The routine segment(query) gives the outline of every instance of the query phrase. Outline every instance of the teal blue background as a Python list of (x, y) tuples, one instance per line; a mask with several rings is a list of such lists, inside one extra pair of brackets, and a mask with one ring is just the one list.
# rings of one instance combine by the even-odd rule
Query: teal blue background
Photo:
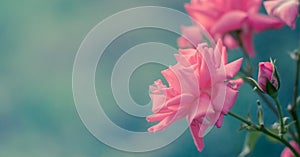
[[(200, 154), (195, 147), (189, 131), (184, 134), (173, 143), (161, 149), (144, 153), (132, 153), (120, 151), (106, 146), (91, 135), (83, 125), (76, 111), (72, 95), (72, 68), (76, 53), (82, 41), (86, 35), (94, 26), (105, 18), (122, 10), (145, 5), (163, 6), (179, 10), (184, 12), (183, 4), (188, 1), (173, 0), (168, 1), (147, 0), (100, 0), (29, 0), (25, 1), (4, 0), (0, 2), (0, 114), (0, 156), (7, 157), (31, 157), (36, 156), (51, 157), (55, 156), (62, 157), (133, 156), (142, 157), (155, 156), (159, 157), (172, 156), (237, 156), (242, 148), (245, 135), (245, 131), (238, 131), (240, 122), (230, 117), (226, 117), (222, 129), (213, 129), (205, 138), (205, 149)], [(178, 35), (155, 29), (142, 29), (127, 33), (115, 40), (105, 53), (99, 64), (106, 67), (97, 69), (96, 85), (98, 96), (102, 99), (101, 103), (106, 112), (115, 123), (124, 128), (135, 131), (145, 131), (151, 124), (147, 123), (144, 118), (136, 118), (122, 112), (117, 106), (112, 96), (110, 87), (108, 85), (113, 64), (124, 51), (136, 44), (150, 41), (163, 42), (175, 47)], [(260, 61), (268, 61), (270, 57), (277, 60), (278, 69), (282, 80), (282, 87), (280, 91), (280, 97), (284, 110), (291, 101), (295, 64), (293, 60), (289, 57), (289, 53), (300, 45), (299, 20), (295, 31), (285, 26), (279, 30), (271, 30), (255, 35), (255, 47), (257, 51), (257, 57), (252, 61), (256, 64)], [(141, 104), (149, 102), (148, 91), (148, 85), (152, 84), (155, 79), (162, 78), (160, 71), (166, 67), (155, 64), (146, 64), (136, 70), (131, 77), (130, 92), (135, 101)], [(249, 113), (255, 118), (256, 114), (256, 97), (248, 85), (243, 85), (233, 111), (242, 115)], [(258, 142), (254, 151), (250, 156), (256, 157), (271, 156), (279, 156), (283, 145), (271, 143), (263, 137)], [(276, 119), (268, 109), (263, 105), (266, 123), (271, 125)], [(242, 56), (239, 50), (234, 50), (228, 54), (231, 61)], [(288, 115), (285, 109), (284, 114)]]

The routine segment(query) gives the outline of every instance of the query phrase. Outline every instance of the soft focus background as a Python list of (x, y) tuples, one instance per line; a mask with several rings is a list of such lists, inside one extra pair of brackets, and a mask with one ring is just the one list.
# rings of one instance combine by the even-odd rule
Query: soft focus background
[[(226, 117), (222, 129), (213, 129), (205, 138), (205, 148), (203, 152), (199, 153), (194, 145), (192, 138), (188, 130), (174, 142), (161, 149), (144, 153), (130, 153), (116, 150), (105, 145), (92, 136), (83, 125), (76, 111), (72, 95), (72, 68), (74, 59), (81, 42), (89, 31), (98, 23), (105, 18), (122, 10), (138, 6), (150, 5), (170, 7), (185, 12), (183, 5), (187, 0), (158, 1), (154, 0), (85, 0), (29, 0), (25, 1), (1, 0), (0, 5), (0, 132), (0, 157), (15, 157), (19, 156), (28, 157), (42, 156), (47, 157), (67, 157), (132, 156), (143, 157), (154, 156), (158, 157), (175, 156), (237, 156), (243, 147), (245, 131), (238, 131), (240, 122), (230, 117)], [(148, 124), (144, 118), (138, 118), (130, 116), (119, 109), (112, 96), (109, 81), (113, 64), (124, 51), (136, 44), (150, 41), (166, 43), (176, 48), (176, 39), (178, 35), (154, 29), (142, 29), (126, 33), (115, 41), (105, 53), (99, 64), (108, 67), (104, 69), (97, 69), (96, 85), (98, 95), (106, 112), (115, 123), (124, 128), (135, 131), (144, 131), (152, 124)], [(253, 62), (268, 61), (270, 57), (276, 59), (282, 82), (282, 87), (280, 91), (280, 97), (284, 110), (291, 99), (294, 74), (294, 61), (289, 57), (289, 53), (300, 45), (299, 21), (296, 30), (292, 31), (287, 27), (275, 31), (271, 30), (255, 35), (255, 44), (257, 55)], [(155, 80), (162, 77), (159, 72), (166, 67), (155, 64), (146, 64), (137, 69), (132, 75), (130, 85), (130, 92), (135, 101), (141, 104), (145, 104), (149, 101), (148, 92), (148, 86)], [(244, 116), (249, 112), (256, 117), (256, 97), (249, 86), (243, 85), (238, 100), (232, 110)], [(253, 153), (249, 155), (254, 157), (273, 156), (279, 156), (283, 146), (269, 142), (265, 137), (261, 137), (258, 142)], [(266, 123), (270, 124), (274, 122), (275, 118), (264, 105)], [(231, 60), (242, 56), (239, 50), (235, 50), (229, 53)]]

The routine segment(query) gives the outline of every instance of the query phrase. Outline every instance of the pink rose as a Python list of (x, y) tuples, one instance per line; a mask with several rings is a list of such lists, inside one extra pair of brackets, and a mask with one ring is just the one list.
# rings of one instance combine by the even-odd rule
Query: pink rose
[(264, 2), (264, 5), (268, 14), (279, 18), (283, 21), (289, 26), (293, 29), (295, 28), (295, 22), (298, 15), (299, 4), (299, 0), (270, 0)]
[(262, 91), (266, 92), (267, 82), (270, 82), (272, 86), (276, 89), (278, 89), (278, 79), (275, 73), (275, 68), (273, 64), (274, 63), (268, 62), (260, 62), (259, 65), (258, 81), (258, 85), (261, 89)]
[(195, 48), (202, 40), (202, 28), (200, 26), (194, 25), (192, 26), (182, 26), (181, 29), (182, 33), (182, 37), (178, 38), (177, 42), (179, 47), (182, 48)]
[(207, 131), (214, 126), (221, 127), (225, 113), (226, 115), (232, 107), (237, 97), (239, 86), (243, 83), (242, 79), (230, 80), (239, 70), (242, 63), (242, 58), (230, 63), (227, 62), (227, 56), (226, 49), (219, 39), (216, 46), (212, 48), (205, 43), (199, 44), (196, 49), (180, 49), (178, 54), (174, 56), (177, 60), (177, 64), (168, 68), (167, 70), (162, 71), (162, 73), (169, 85), (169, 87), (163, 84), (161, 80), (155, 81), (154, 85), (149, 87), (151, 92), (150, 95), (152, 102), (152, 110), (154, 114), (147, 117), (147, 121), (152, 122), (160, 122), (147, 130), (150, 132), (155, 132), (160, 131), (166, 128), (178, 119), (187, 118), (194, 141), (199, 151), (202, 151), (203, 147), (204, 147), (203, 138)]
[[(283, 23), (279, 20), (275, 18), (259, 13), (259, 9), (261, 4), (261, 0), (191, 0), (191, 4), (186, 4), (185, 7), (188, 13), (193, 19), (195, 24), (200, 24), (206, 28), (209, 33), (216, 39), (221, 38), (225, 44), (229, 48), (233, 48), (237, 46), (237, 37), (241, 39), (242, 45), (250, 56), (255, 56), (255, 52), (253, 46), (253, 31), (259, 32), (263, 31), (267, 29), (276, 28), (282, 27)], [(234, 37), (231, 33), (235, 33)]]
[[(294, 157), (294, 155), (292, 151), (288, 148), (287, 147), (282, 151), (281, 156), (282, 157)], [(293, 145), (291, 146), (295, 148), (298, 153), (300, 153), (300, 148), (296, 142), (294, 141), (290, 141), (290, 144)]]

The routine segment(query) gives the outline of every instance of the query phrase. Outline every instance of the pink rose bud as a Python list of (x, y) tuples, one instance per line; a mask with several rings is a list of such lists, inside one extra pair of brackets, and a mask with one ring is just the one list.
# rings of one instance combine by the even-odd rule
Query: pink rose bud
[(272, 96), (272, 95), (277, 94), (277, 91), (279, 87), (279, 80), (277, 72), (275, 67), (272, 61), (270, 62), (260, 62), (259, 65), (258, 81), (258, 85), (262, 91), (267, 93), (268, 94)]
[(270, 0), (264, 2), (264, 5), (268, 14), (277, 17), (283, 21), (289, 26), (293, 29), (295, 28), (295, 22), (298, 15), (299, 5), (299, 0)]

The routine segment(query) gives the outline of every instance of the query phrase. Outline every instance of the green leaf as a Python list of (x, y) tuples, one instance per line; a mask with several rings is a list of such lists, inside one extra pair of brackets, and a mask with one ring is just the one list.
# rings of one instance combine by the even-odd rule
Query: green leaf
[(261, 89), (258, 84), (253, 78), (249, 77), (246, 77), (244, 78), (246, 82), (247, 81), (252, 85), (254, 90), (257, 90), (261, 92), (262, 93), (264, 93)]
[(250, 153), (252, 151), (253, 151), (254, 148), (256, 143), (260, 136), (261, 135), (260, 132), (256, 131), (252, 131), (247, 133), (243, 149), (241, 153), (240, 152), (239, 157), (244, 157)]
[[(280, 129), (279, 123), (275, 122), (272, 127), (273, 128), (267, 128), (268, 130), (277, 135), (278, 133), (279, 135), (279, 127)], [(267, 140), (273, 143), (281, 143), (281, 142), (277, 140), (272, 137), (268, 136), (265, 136)]]
[(276, 91), (278, 91), (272, 84), (269, 80), (266, 80), (266, 93), (270, 95), (272, 98), (276, 98), (278, 94), (278, 92)]
[(281, 84), (280, 79), (280, 78), (279, 74), (275, 65), (274, 66), (274, 70), (275, 70), (274, 74), (276, 78), (278, 83), (278, 86), (277, 91), (279, 89)]
[(277, 91), (280, 87), (280, 83), (281, 85), (280, 78), (277, 68), (275, 64), (276, 60), (272, 60), (270, 57), (270, 61), (274, 68), (273, 77), (274, 75), (276, 79), (278, 84)]
[(286, 130), (287, 129), (291, 126), (297, 122), (295, 121), (293, 121), (285, 125)]

